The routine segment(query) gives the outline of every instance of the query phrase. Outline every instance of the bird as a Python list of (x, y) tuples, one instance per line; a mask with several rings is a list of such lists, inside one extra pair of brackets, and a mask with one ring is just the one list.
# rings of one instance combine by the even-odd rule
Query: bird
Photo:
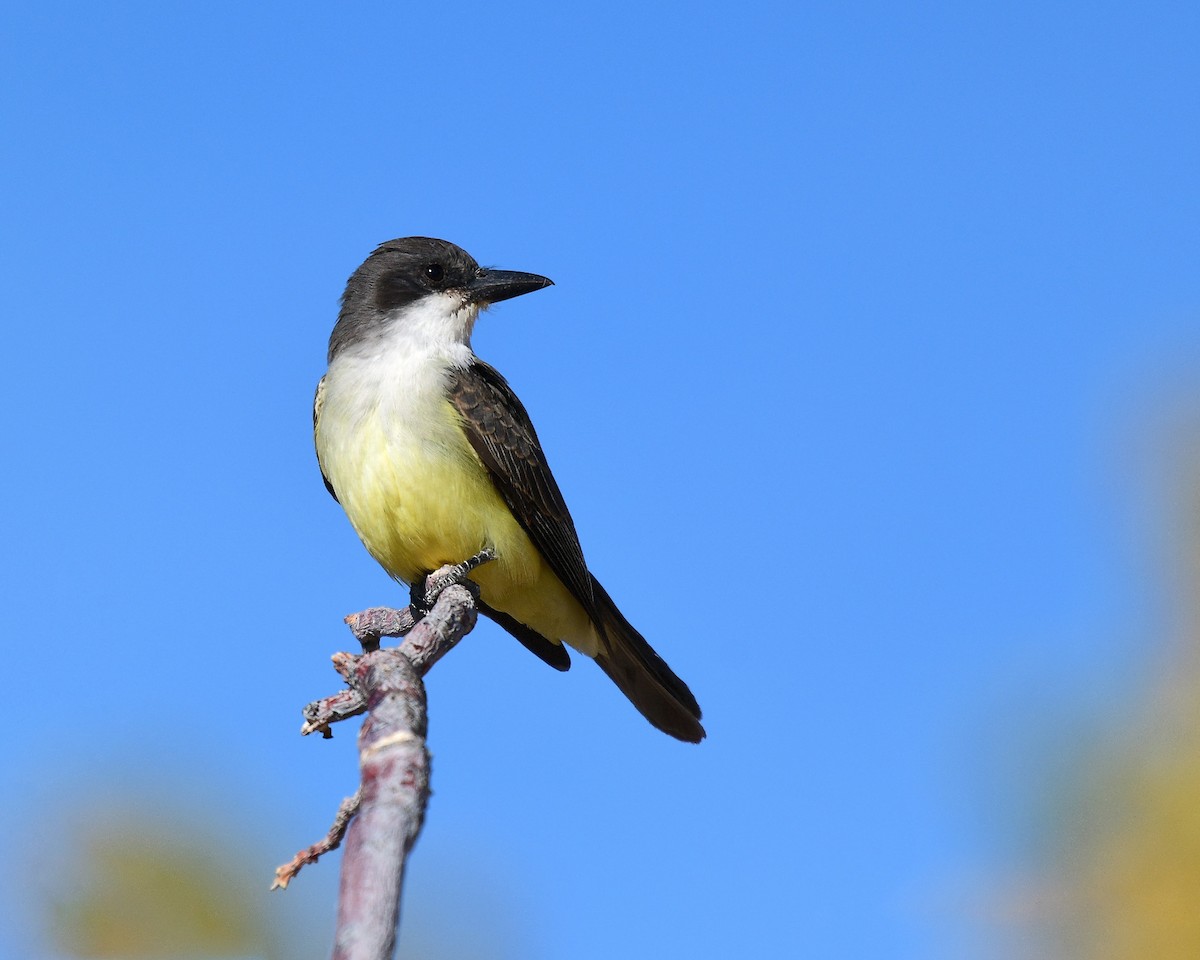
[(495, 558), (469, 572), (479, 591), (478, 609), (552, 667), (564, 672), (572, 664), (567, 647), (593, 659), (652, 725), (681, 741), (698, 743), (706, 736), (695, 696), (623, 615), (586, 564), (576, 529), (526, 409), (502, 375), (474, 354), (470, 338), (480, 312), (493, 304), (551, 286), (553, 281), (536, 274), (482, 267), (459, 245), (429, 237), (407, 237), (381, 243), (349, 277), (329, 342), (326, 372), (317, 386), (313, 415), (317, 457), (326, 488), (343, 509), (366, 549), (392, 578), (414, 587), (434, 570), (489, 551)]

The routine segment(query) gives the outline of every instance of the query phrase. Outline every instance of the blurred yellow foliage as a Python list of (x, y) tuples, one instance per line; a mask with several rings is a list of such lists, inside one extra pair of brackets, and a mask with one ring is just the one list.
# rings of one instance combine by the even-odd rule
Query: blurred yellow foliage
[(1200, 459), (1193, 450), (1180, 496), (1175, 497), (1178, 538), (1170, 567), (1176, 573), (1181, 613), (1177, 644), (1168, 653), (1144, 703), (1130, 721), (1081, 766), (1060, 809), (1053, 852), (1056, 891), (1048, 911), (1052, 955), (1081, 960), (1197, 960), (1200, 956), (1200, 601)]
[(1187, 730), (1176, 729), (1174, 749), (1148, 751), (1149, 756), (1133, 751), (1117, 757), (1068, 805), (1062, 826), (1059, 868), (1065, 895), (1061, 899), (1060, 949), (1064, 956), (1101, 960), (1195, 960), (1200, 957), (1200, 724), (1193, 723)]
[(201, 837), (181, 823), (169, 828), (130, 818), (102, 820), (88, 825), (72, 848), (75, 874), (60, 878), (66, 891), (53, 906), (53, 938), (58, 949), (67, 955), (90, 958), (123, 958), (284, 957), (284, 951), (270, 928), (263, 907), (266, 871), (261, 863), (250, 863), (232, 842), (215, 842)]

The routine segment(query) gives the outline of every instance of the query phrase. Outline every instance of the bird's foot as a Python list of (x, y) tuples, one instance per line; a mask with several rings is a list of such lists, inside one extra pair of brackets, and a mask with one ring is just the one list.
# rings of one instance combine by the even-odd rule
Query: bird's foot
[(460, 563), (444, 566), (434, 571), (412, 586), (410, 593), (410, 603), (415, 619), (419, 620), (431, 610), (442, 592), (450, 585), (457, 584), (465, 586), (478, 599), (478, 585), (468, 579), (469, 575), (480, 566), (495, 559), (496, 553), (490, 548), (484, 548), (479, 553)]
[(420, 620), (430, 612), (443, 591), (452, 584), (463, 584), (478, 600), (478, 586), (466, 578), (479, 566), (494, 559), (496, 554), (488, 547), (459, 564), (446, 565), (431, 573), (414, 584), (410, 592), (410, 606), (402, 609), (381, 607), (368, 609), (346, 617), (345, 621), (366, 653), (378, 649), (382, 638), (394, 638), (406, 636)]
[[(368, 609), (344, 618), (365, 654), (378, 650), (382, 638), (405, 637), (431, 611), (444, 591), (452, 585), (460, 585), (470, 591), (475, 600), (479, 600), (479, 586), (468, 578), (473, 571), (496, 557), (492, 549), (487, 548), (459, 564), (446, 565), (430, 573), (411, 587), (411, 606), (401, 609), (381, 607)], [(310, 704), (305, 709), (305, 723), (301, 733), (321, 732), (324, 737), (332, 736), (329, 728), (332, 723), (360, 714), (367, 709), (367, 702), (354, 687)], [(359, 657), (340, 652), (334, 656), (335, 667), (348, 679)]]

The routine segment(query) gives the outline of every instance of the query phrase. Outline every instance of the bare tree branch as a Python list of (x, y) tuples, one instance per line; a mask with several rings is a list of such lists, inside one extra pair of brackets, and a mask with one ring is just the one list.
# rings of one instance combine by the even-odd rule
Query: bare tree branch
[[(393, 956), (406, 858), (420, 832), (429, 795), (429, 755), (425, 743), (427, 723), (425, 692), (421, 677), (475, 625), (477, 589), (465, 576), (492, 556), (486, 552), (462, 564), (442, 568), (428, 578), (421, 597), (414, 591), (414, 606), (400, 610), (373, 608), (345, 619), (367, 652), (359, 655), (335, 654), (334, 667), (346, 678), (350, 688), (305, 707), (303, 733), (319, 732), (328, 737), (330, 724), (365, 711), (367, 715), (359, 734), (361, 784), (356, 795), (344, 801), (327, 836), (277, 869), (274, 887), (284, 888), (302, 867), (345, 841), (333, 960), (385, 960)], [(379, 650), (380, 637), (406, 635), (400, 647)], [(422, 618), (420, 613), (436, 596), (436, 602)]]
[(406, 858), (421, 828), (429, 793), (429, 755), (425, 744), (426, 712), (423, 685), (408, 659), (397, 651), (375, 651), (360, 658), (355, 679), (368, 698), (368, 715), (359, 734), (360, 766), (362, 780), (360, 808), (348, 831), (342, 865), (337, 926), (333, 955), (336, 960), (384, 960), (393, 956)]

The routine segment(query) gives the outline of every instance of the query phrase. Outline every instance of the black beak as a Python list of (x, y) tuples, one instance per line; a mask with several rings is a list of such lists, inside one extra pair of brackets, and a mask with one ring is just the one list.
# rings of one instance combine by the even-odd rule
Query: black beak
[(473, 302), (483, 304), (495, 303), (553, 285), (553, 281), (545, 277), (530, 273), (480, 268), (474, 280), (470, 282), (466, 288)]

